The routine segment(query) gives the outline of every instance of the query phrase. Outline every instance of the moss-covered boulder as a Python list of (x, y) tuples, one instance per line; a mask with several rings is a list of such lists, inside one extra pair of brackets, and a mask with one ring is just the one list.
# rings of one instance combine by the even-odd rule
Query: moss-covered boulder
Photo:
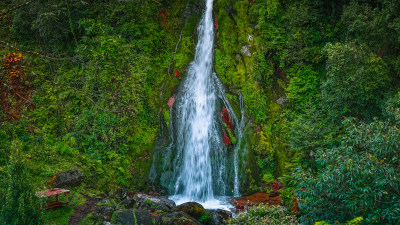
[(198, 218), (199, 220), (206, 211), (202, 205), (196, 202), (186, 202), (188, 203), (184, 203), (175, 207), (174, 211), (181, 212), (182, 212), (198, 220)]
[(70, 187), (79, 186), (82, 182), (83, 178), (83, 174), (81, 170), (75, 169), (76, 170), (72, 170), (56, 174), (55, 173), (52, 177), (48, 179), (46, 183), (48, 187), (55, 188)]
[(201, 223), (199, 222), (194, 218), (182, 212), (174, 212), (167, 215), (160, 217), (157, 218), (156, 223), (156, 224), (171, 225), (201, 225)]
[(116, 220), (119, 224), (126, 225), (138, 225), (136, 224), (145, 225), (152, 225), (152, 220), (150, 215), (150, 211), (137, 209), (136, 210), (128, 209), (130, 210), (125, 210), (117, 213), (116, 216)]
[(209, 225), (217, 225), (226, 224), (225, 221), (226, 221), (231, 218), (232, 218), (232, 214), (230, 211), (219, 209), (215, 209), (217, 210), (206, 210), (209, 214), (210, 216), (206, 224)]
[(126, 194), (122, 202), (126, 208), (134, 207), (143, 209), (147, 209), (153, 211), (161, 210), (163, 211), (170, 212), (176, 206), (175, 202), (165, 197), (161, 197), (146, 195), (148, 194), (139, 193), (132, 196), (131, 194)]

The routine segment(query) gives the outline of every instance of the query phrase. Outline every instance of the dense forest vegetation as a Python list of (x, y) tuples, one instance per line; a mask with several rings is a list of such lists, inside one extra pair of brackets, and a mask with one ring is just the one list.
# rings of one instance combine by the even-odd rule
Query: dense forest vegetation
[[(1, 0), (0, 6), (0, 224), (66, 224), (76, 208), (92, 197), (113, 197), (121, 189), (137, 192), (162, 191), (149, 178), (155, 145), (160, 142), (164, 123), (168, 126), (169, 110), (168, 101), (185, 75), (188, 64), (193, 58), (197, 39), (196, 28), (205, 4), (200, 0)], [(293, 207), (293, 196), (297, 200), (300, 212), (292, 217), (304, 224), (346, 223), (353, 224), (400, 224), (400, 3), (396, 0), (356, 0), (352, 1), (304, 0), (214, 0), (215, 46), (214, 71), (227, 89), (227, 98), (237, 107), (239, 93), (243, 95), (246, 117), (250, 127), (246, 132), (252, 158), (245, 182), (247, 195), (258, 191), (271, 192), (271, 184), (277, 179), (285, 187), (280, 191), (283, 205), (289, 209)], [(71, 188), (71, 207), (57, 210), (37, 211), (38, 200), (34, 193), (47, 188), (47, 181), (53, 174), (79, 168), (84, 174), (82, 185)], [(261, 206), (246, 216), (263, 217), (273, 210)], [(238, 217), (237, 224), (266, 224), (260, 220)]]

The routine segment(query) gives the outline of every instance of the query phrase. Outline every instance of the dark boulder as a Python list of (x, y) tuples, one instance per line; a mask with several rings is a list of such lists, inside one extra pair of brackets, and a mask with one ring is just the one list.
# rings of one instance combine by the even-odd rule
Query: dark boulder
[(137, 209), (136, 210), (128, 209), (130, 210), (125, 210), (116, 214), (116, 221), (121, 224), (124, 225), (152, 225), (152, 221), (150, 213), (150, 211)]
[(174, 211), (179, 211), (184, 213), (198, 220), (198, 218), (199, 220), (206, 211), (202, 205), (196, 202), (187, 202), (185, 203), (184, 203), (175, 207)]
[(197, 221), (197, 220), (186, 214), (182, 212), (174, 212), (163, 216), (157, 217), (156, 222), (156, 224), (171, 225), (201, 225), (201, 223)]
[(118, 212), (115, 217), (117, 222), (124, 225), (135, 225), (135, 219), (132, 208), (129, 210), (125, 210), (121, 212)]
[(216, 209), (218, 210), (206, 210), (210, 215), (208, 222), (207, 220), (207, 225), (217, 225), (226, 224), (225, 221), (232, 217), (232, 213), (229, 211), (224, 210), (220, 209)]
[(78, 186), (82, 183), (83, 177), (83, 172), (77, 169), (76, 170), (72, 170), (56, 174), (55, 174), (49, 179), (48, 179), (46, 183), (49, 187), (54, 188), (60, 188), (69, 186), (70, 187)]
[(159, 210), (170, 212), (175, 206), (175, 202), (165, 197), (159, 197), (151, 196), (146, 194), (139, 193), (132, 196), (130, 195), (126, 195), (125, 199), (123, 200), (123, 204), (127, 207), (131, 207), (136, 206), (136, 208), (147, 209), (154, 211)]
[(110, 221), (114, 211), (114, 209), (108, 206), (104, 205), (105, 206), (102, 206), (95, 211), (93, 215), (96, 217), (100, 218), (107, 221)]

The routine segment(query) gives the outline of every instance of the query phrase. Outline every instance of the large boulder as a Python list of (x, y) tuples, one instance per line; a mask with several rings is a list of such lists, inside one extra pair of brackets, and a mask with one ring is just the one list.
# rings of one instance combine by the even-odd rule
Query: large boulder
[(145, 194), (139, 193), (132, 196), (132, 195), (127, 194), (123, 200), (123, 203), (127, 208), (135, 206), (137, 208), (145, 209), (149, 209), (153, 211), (160, 210), (168, 212), (172, 211), (172, 209), (176, 206), (175, 202), (165, 197), (158, 197), (152, 196)]
[(56, 174), (55, 174), (50, 178), (48, 179), (46, 183), (49, 187), (54, 188), (60, 188), (69, 186), (70, 187), (79, 186), (82, 182), (83, 178), (83, 174), (81, 170), (75, 169), (76, 170), (72, 170)]
[(206, 211), (202, 205), (196, 202), (187, 202), (185, 203), (184, 203), (175, 207), (174, 211), (179, 211), (184, 213), (198, 220), (204, 215)]
[(150, 211), (137, 209), (135, 210), (129, 209), (124, 211), (116, 213), (116, 221), (121, 224), (124, 225), (152, 225), (152, 219), (150, 213)]
[(156, 224), (169, 225), (200, 225), (202, 224), (192, 217), (182, 212), (173, 212), (164, 216), (157, 217), (156, 221)]
[(216, 209), (218, 210), (206, 210), (210, 215), (208, 222), (207, 220), (207, 225), (218, 225), (225, 224), (225, 221), (232, 217), (232, 213), (229, 211), (224, 210), (220, 209)]

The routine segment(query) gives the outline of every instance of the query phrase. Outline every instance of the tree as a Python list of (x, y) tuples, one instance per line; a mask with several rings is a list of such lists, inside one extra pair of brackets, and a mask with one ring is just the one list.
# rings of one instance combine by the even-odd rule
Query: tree
[(379, 115), (379, 102), (383, 97), (384, 92), (390, 81), (388, 68), (381, 58), (370, 52), (364, 47), (356, 45), (353, 43), (340, 43), (332, 44), (330, 43), (326, 45), (325, 50), (328, 58), (326, 66), (327, 72), (327, 78), (322, 84), (321, 88), (322, 96), (322, 105), (331, 115), (335, 119), (340, 120), (342, 116), (355, 117), (370, 120), (375, 116)]
[(38, 199), (35, 195), (27, 173), (27, 169), (23, 162), (20, 152), (22, 147), (22, 142), (18, 141), (12, 141), (11, 146), (12, 154), (9, 167), (6, 174), (0, 174), (0, 225), (34, 225), (43, 223), (41, 213), (39, 209), (39, 204)]
[(340, 145), (330, 149), (321, 149), (316, 152), (314, 165), (317, 169), (316, 171), (299, 169), (295, 174), (297, 189), (296, 193), (300, 198), (300, 208), (303, 213), (302, 220), (306, 223), (322, 220), (333, 223), (337, 221), (342, 222), (361, 215), (367, 223), (388, 224), (398, 224), (400, 220), (400, 180), (398, 176), (400, 172), (400, 146), (399, 113), (396, 122), (386, 122), (376, 120), (368, 124), (349, 117), (343, 122), (346, 132)]

